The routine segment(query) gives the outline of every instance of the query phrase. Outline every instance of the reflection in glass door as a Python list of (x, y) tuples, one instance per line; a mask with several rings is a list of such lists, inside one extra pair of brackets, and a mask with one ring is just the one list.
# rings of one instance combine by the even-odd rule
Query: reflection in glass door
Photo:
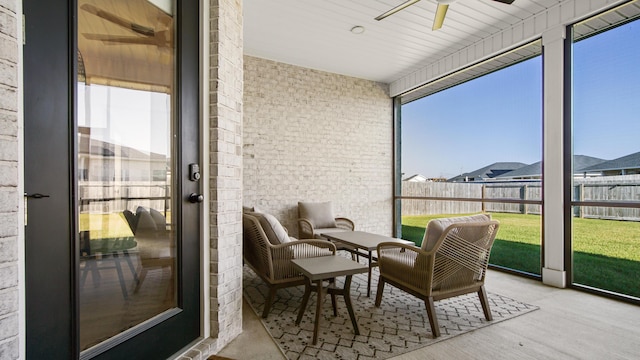
[(79, 0), (78, 12), (77, 155), (78, 223), (80, 244), (79, 265), (79, 315), (80, 351), (85, 351), (141, 324), (177, 306), (177, 247), (176, 224), (172, 212), (180, 202), (176, 199), (175, 166), (174, 76), (174, 27), (172, 4), (143, 0)]

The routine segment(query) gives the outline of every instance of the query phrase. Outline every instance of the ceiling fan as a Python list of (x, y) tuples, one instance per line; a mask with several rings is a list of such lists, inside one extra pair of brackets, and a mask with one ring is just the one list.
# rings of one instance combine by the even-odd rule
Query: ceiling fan
[[(432, 28), (432, 30), (437, 30), (441, 28), (443, 24), (449, 5), (453, 3), (458, 0), (435, 0), (438, 4)], [(381, 20), (406, 8), (416, 3), (421, 0), (409, 0), (395, 7), (376, 17), (375, 20)], [(516, 0), (493, 0), (501, 3), (510, 4)]]
[(168, 15), (163, 14), (159, 18), (159, 22), (164, 26), (165, 30), (161, 30), (157, 31), (153, 28), (135, 23), (104, 10), (90, 4), (83, 4), (80, 8), (85, 11), (126, 29), (136, 34), (136, 36), (120, 36), (101, 34), (90, 34), (84, 33), (81, 35), (90, 40), (99, 40), (111, 45), (120, 44), (155, 45), (159, 47), (172, 47), (172, 35), (169, 28), (172, 18)]

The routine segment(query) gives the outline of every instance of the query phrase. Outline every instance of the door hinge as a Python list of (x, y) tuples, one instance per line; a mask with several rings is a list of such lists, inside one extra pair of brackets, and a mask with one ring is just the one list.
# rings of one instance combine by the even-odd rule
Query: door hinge
[(23, 13), (22, 15), (22, 33), (23, 45), (26, 45), (26, 17)]

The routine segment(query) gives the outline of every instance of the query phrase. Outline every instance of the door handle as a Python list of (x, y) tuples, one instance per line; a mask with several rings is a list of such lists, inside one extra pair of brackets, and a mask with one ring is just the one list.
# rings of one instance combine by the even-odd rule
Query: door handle
[(36, 199), (47, 198), (51, 196), (49, 195), (38, 193), (29, 194), (25, 193), (24, 196), (27, 198), (31, 198)]
[(200, 203), (204, 201), (204, 197), (202, 194), (192, 193), (191, 193), (188, 198), (188, 200), (192, 203)]
[(24, 195), (24, 226), (27, 226), (28, 214), (28, 201), (27, 201), (29, 198), (34, 199), (38, 199), (47, 198), (51, 196), (49, 195), (38, 193), (29, 194), (25, 192)]

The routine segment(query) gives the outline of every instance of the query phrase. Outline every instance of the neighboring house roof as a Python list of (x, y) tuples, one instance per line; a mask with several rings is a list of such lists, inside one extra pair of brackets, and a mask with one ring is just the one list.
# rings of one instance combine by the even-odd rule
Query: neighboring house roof
[(419, 182), (425, 182), (429, 179), (428, 178), (420, 174), (415, 174), (405, 179), (402, 181)]
[(478, 181), (478, 180), (494, 178), (506, 173), (522, 167), (528, 165), (520, 162), (497, 162), (492, 164), (476, 170), (471, 172), (461, 174), (446, 181), (450, 182), (473, 181)]
[(640, 151), (635, 153), (631, 154), (615, 159), (609, 161), (605, 161), (601, 163), (582, 169), (582, 171), (606, 171), (617, 170), (632, 169), (636, 169), (640, 168)]
[(113, 157), (117, 155), (122, 158), (133, 160), (166, 160), (168, 156), (152, 152), (150, 153), (146, 152), (122, 145), (118, 145), (89, 137), (86, 135), (82, 134), (80, 138), (79, 153), (82, 154), (101, 155), (105, 157)]
[(584, 172), (584, 170), (592, 166), (606, 162), (608, 160), (599, 158), (583, 155), (574, 155), (574, 173), (580, 172)]
[[(540, 177), (542, 174), (542, 162), (540, 161), (535, 163), (522, 167), (499, 176), (496, 178), (504, 179), (523, 178)], [(574, 173), (582, 172), (586, 168), (606, 161), (606, 160), (589, 156), (581, 155), (574, 155)]]

